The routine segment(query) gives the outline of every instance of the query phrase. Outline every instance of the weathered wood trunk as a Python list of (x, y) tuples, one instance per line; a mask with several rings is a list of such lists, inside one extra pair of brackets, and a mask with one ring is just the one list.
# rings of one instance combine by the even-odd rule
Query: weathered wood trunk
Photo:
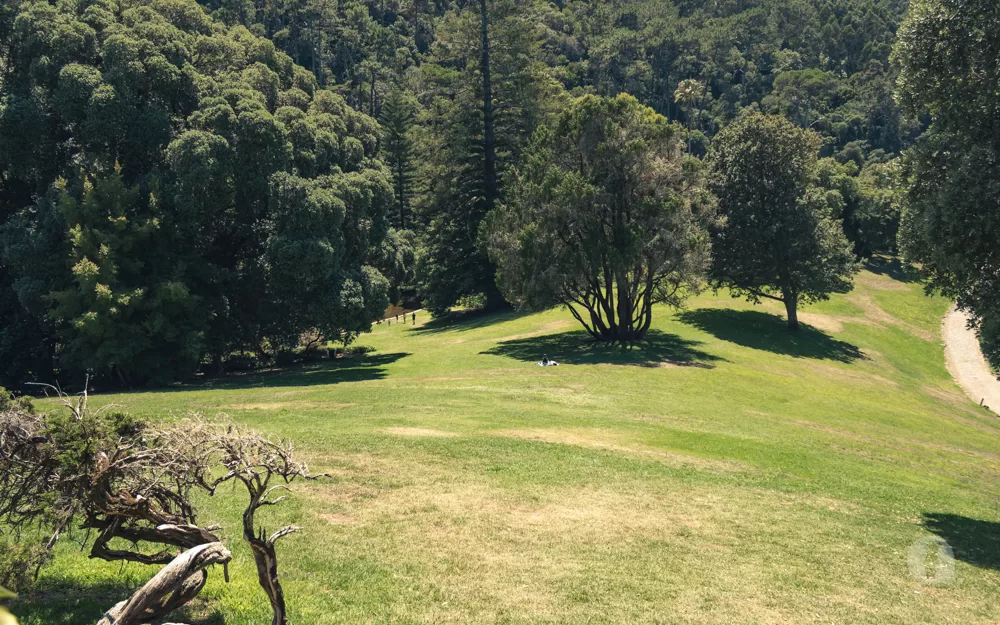
[(262, 528), (259, 534), (255, 532), (255, 511), (263, 505), (269, 505), (264, 498), (267, 490), (251, 490), (251, 501), (243, 515), (243, 538), (250, 545), (257, 571), (259, 584), (268, 597), (273, 612), (272, 625), (289, 625), (283, 590), (279, 582), (275, 546), (277, 540), (298, 530), (295, 526), (285, 527), (266, 538)]
[(231, 554), (219, 541), (195, 547), (180, 554), (162, 569), (155, 576), (128, 599), (120, 602), (106, 612), (97, 625), (142, 625), (161, 618), (190, 601), (201, 591), (207, 580), (206, 568), (214, 564), (227, 564), (231, 559)]

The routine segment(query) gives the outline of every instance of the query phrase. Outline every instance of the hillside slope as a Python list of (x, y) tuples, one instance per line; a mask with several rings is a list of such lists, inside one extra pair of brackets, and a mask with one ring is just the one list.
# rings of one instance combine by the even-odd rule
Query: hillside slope
[[(861, 274), (855, 292), (806, 309), (801, 333), (788, 334), (776, 308), (750, 306), (721, 294), (700, 296), (679, 314), (659, 310), (650, 345), (626, 352), (589, 345), (566, 311), (469, 317), (437, 322), (418, 312), (417, 325), (381, 325), (360, 341), (378, 348), (373, 355), (293, 371), (230, 378), (204, 386), (94, 398), (125, 405), (136, 412), (177, 419), (190, 410), (221, 413), (294, 441), (315, 469), (332, 472), (330, 481), (295, 487), (295, 498), (266, 520), (270, 527), (291, 519), (304, 528), (279, 554), (295, 624), (373, 623), (991, 623), (1000, 618), (1000, 525), (996, 524), (1000, 490), (1000, 420), (966, 399), (945, 368), (939, 324), (950, 303), (923, 296), (920, 285), (897, 280), (891, 264)], [(89, 562), (67, 545), (42, 580), (42, 600), (14, 606), (28, 624), (86, 624), (150, 571)], [(236, 553), (231, 586), (214, 576), (205, 594), (205, 612), (188, 615), (193, 622), (236, 624), (263, 622), (268, 611), (243, 547), (232, 537)], [(942, 537), (955, 550), (957, 583), (934, 587), (916, 580), (907, 559), (924, 537)], [(240, 503), (227, 493), (203, 504), (203, 520), (235, 525)], [(536, 366), (544, 353), (563, 363), (554, 369)]]

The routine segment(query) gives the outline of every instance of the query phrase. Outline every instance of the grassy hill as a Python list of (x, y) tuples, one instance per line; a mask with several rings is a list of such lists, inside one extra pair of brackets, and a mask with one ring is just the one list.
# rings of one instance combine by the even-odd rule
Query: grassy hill
[[(289, 520), (305, 528), (279, 547), (280, 564), (294, 623), (302, 625), (345, 623), (698, 623), (957, 623), (995, 623), (1000, 616), (1000, 420), (966, 399), (945, 370), (939, 324), (949, 302), (924, 296), (919, 285), (900, 280), (890, 264), (862, 273), (855, 292), (806, 309), (801, 318), (809, 327), (790, 335), (775, 306), (752, 307), (723, 294), (699, 296), (681, 313), (660, 310), (649, 345), (628, 351), (591, 345), (566, 311), (467, 317), (437, 322), (418, 312), (417, 326), (383, 325), (360, 341), (378, 349), (371, 355), (282, 372), (233, 377), (200, 386), (94, 398), (159, 418), (181, 418), (188, 412), (223, 413), (270, 434), (292, 439), (314, 469), (334, 475), (327, 481), (294, 486), (295, 498), (263, 517), (271, 529)], [(37, 598), (14, 606), (27, 625), (85, 624), (150, 576), (149, 568), (91, 562), (68, 543), (44, 574)], [(230, 586), (215, 573), (191, 621), (230, 625), (268, 622), (267, 602), (255, 583), (248, 552), (235, 533), (241, 494), (226, 492), (202, 503), (202, 522), (223, 521), (235, 553)], [(956, 583), (932, 587), (914, 579), (907, 562), (913, 543), (924, 536), (942, 536), (956, 552)], [(535, 366), (544, 353), (563, 364), (552, 369)]]

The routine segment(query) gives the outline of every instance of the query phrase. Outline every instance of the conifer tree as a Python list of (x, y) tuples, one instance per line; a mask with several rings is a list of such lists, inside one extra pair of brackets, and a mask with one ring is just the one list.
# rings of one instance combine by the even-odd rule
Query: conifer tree
[(414, 150), (412, 131), (415, 104), (410, 96), (397, 86), (391, 90), (383, 105), (380, 121), (383, 129), (382, 148), (382, 156), (391, 173), (396, 207), (392, 222), (397, 229), (406, 229), (412, 226), (409, 218), (414, 166), (413, 162)]

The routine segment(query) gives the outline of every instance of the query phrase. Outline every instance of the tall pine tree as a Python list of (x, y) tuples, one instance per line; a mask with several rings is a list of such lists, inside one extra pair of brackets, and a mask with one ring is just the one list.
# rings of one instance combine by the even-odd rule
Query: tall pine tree
[(494, 282), (495, 270), (478, 243), (479, 228), (484, 216), (505, 196), (501, 182), (534, 129), (552, 115), (563, 92), (544, 63), (537, 59), (544, 28), (533, 16), (534, 4), (520, 0), (484, 0), (445, 18), (439, 26), (431, 63), (423, 65), (423, 77), (429, 87), (426, 99), (428, 141), (423, 142), (420, 158), (421, 176), (426, 186), (420, 196), (418, 208), (426, 224), (420, 270), (423, 294), (431, 311), (445, 311), (464, 296), (484, 295), (488, 309), (505, 304)]
[(413, 193), (414, 143), (412, 132), (415, 104), (410, 96), (400, 88), (396, 87), (390, 91), (383, 105), (380, 120), (383, 129), (382, 150), (382, 157), (391, 172), (396, 207), (395, 214), (390, 218), (394, 227), (401, 230), (412, 227), (410, 216), (410, 201)]

